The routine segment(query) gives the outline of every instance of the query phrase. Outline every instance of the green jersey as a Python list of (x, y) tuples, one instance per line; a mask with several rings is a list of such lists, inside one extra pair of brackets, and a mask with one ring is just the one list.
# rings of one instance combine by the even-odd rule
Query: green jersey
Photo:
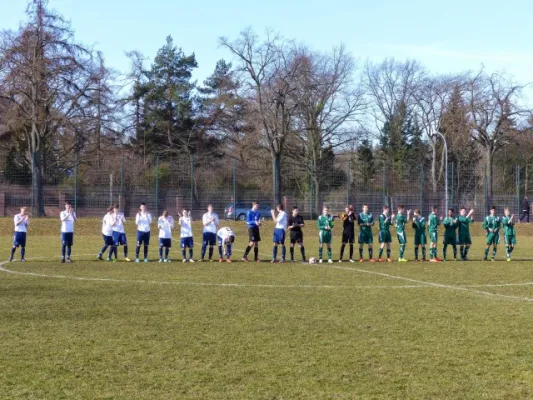
[(460, 236), (467, 235), (467, 236), (470, 234), (469, 229), (469, 225), (474, 221), (470, 218), (465, 217), (467, 216), (463, 216), (459, 215), (457, 219), (458, 223), (458, 231)]
[(510, 216), (508, 217), (503, 217), (501, 221), (504, 228), (504, 235), (507, 236), (512, 236), (516, 235), (516, 231), (514, 226), (514, 222), (511, 218)]
[(419, 217), (415, 217), (413, 221), (413, 227), (415, 230), (415, 234), (420, 234), (425, 233), (426, 227), (426, 221), (424, 217), (420, 216)]
[(441, 221), (440, 220), (438, 216), (434, 213), (431, 213), (428, 218), (428, 229), (430, 233), (433, 233), (438, 231), (438, 225), (439, 227)]
[(456, 233), (458, 226), (458, 222), (457, 218), (451, 217), (447, 216), (449, 217), (444, 218), (443, 223), (445, 230), (445, 235), (451, 236), (455, 236), (457, 232)]
[(390, 215), (381, 214), (379, 218), (379, 228), (380, 232), (390, 232), (390, 227), (392, 223), (392, 220)]
[(398, 214), (395, 219), (395, 225), (397, 233), (401, 233), (405, 232), (405, 226), (407, 222), (407, 218), (406, 216), (402, 214)]
[(494, 216), (488, 215), (490, 216), (486, 216), (483, 222), (482, 227), (486, 230), (488, 234), (491, 233), (498, 233), (501, 225), (501, 221), (500, 217), (496, 216)]
[(329, 214), (325, 215), (322, 215), (318, 217), (317, 224), (319, 230), (331, 230), (334, 226), (334, 221), (333, 217)]
[[(360, 227), (360, 232), (367, 234), (371, 234), (372, 232), (372, 227), (374, 223), (373, 215), (370, 213), (364, 214), (366, 213), (360, 213), (358, 216), (358, 224)], [(370, 224), (371, 225), (366, 225), (366, 224)]]

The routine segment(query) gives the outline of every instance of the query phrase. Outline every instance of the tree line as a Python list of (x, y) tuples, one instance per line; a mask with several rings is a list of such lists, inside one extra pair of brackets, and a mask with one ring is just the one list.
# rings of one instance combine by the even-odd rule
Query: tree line
[(130, 71), (118, 72), (106, 65), (104, 54), (76, 41), (70, 22), (50, 9), (46, 0), (30, 0), (27, 9), (27, 17), (18, 30), (0, 32), (0, 139), (5, 158), (4, 170), (29, 171), (38, 215), (44, 215), (44, 172), (50, 170), (60, 174), (72, 167), (64, 156), (75, 153), (81, 161), (103, 169), (109, 149), (127, 151), (139, 162), (147, 164), (157, 155), (163, 159), (197, 155), (238, 160), (250, 174), (272, 177), (273, 202), (280, 202), (284, 187), (301, 184), (302, 175), (313, 184), (301, 190), (311, 191), (318, 200), (336, 167), (334, 162), (348, 153), (356, 161), (354, 166), (365, 181), (370, 179), (380, 164), (401, 177), (416, 175), (420, 164), (428, 164), (432, 191), (436, 192), (444, 174), (444, 145), (434, 134), (440, 131), (447, 140), (449, 162), (453, 162), (458, 176), (480, 163), (487, 171), (489, 200), (493, 192), (493, 170), (496, 163), (530, 164), (532, 126), (531, 107), (524, 104), (523, 93), (527, 85), (514, 82), (513, 77), (484, 70), (451, 75), (434, 74), (416, 60), (385, 59), (381, 62), (360, 62), (341, 45), (323, 52), (270, 31), (261, 36), (249, 28), (234, 38), (221, 37), (218, 44), (228, 52), (228, 60), (218, 61), (212, 74), (201, 84), (192, 79), (198, 64), (194, 53), (186, 54), (169, 35), (151, 62), (146, 55), (133, 51), (127, 53), (131, 63)]

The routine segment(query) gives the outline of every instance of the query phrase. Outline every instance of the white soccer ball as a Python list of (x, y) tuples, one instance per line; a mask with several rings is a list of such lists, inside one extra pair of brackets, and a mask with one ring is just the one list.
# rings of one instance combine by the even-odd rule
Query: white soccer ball
[(316, 264), (317, 262), (316, 258), (315, 257), (311, 257), (309, 260), (309, 263), (312, 264)]

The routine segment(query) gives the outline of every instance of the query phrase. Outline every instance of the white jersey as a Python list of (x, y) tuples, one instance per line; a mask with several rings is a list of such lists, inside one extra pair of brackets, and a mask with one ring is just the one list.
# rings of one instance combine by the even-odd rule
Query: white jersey
[(102, 234), (106, 236), (112, 236), (113, 230), (113, 215), (109, 213), (108, 213), (103, 217), (102, 224)]
[(138, 212), (136, 216), (136, 223), (138, 231), (145, 232), (150, 232), (150, 225), (152, 221), (152, 217), (150, 213), (144, 212), (143, 213), (139, 212)]
[(28, 216), (24, 216), (21, 214), (16, 214), (14, 218), (15, 232), (27, 232), (27, 231), (29, 224), (29, 220)]
[(161, 216), (158, 220), (159, 234), (159, 238), (170, 239), (172, 238), (172, 230), (174, 227), (174, 219), (170, 216), (165, 217)]
[(232, 236), (235, 237), (235, 235), (232, 230), (228, 227), (223, 227), (217, 232), (217, 236), (223, 241), (225, 241), (228, 237)]
[(281, 229), (286, 230), (287, 228), (287, 223), (288, 219), (287, 214), (285, 211), (280, 211), (276, 218), (276, 224), (275, 229)]
[(124, 214), (119, 212), (115, 214), (111, 214), (112, 220), (113, 221), (112, 226), (112, 230), (115, 232), (121, 233), (125, 233), (125, 218)]
[(61, 232), (64, 233), (73, 233), (74, 231), (74, 223), (76, 219), (76, 215), (74, 211), (69, 212), (65, 210), (60, 213), (60, 218), (62, 222), (61, 225)]
[(204, 233), (216, 233), (217, 231), (217, 227), (219, 224), (219, 219), (217, 214), (215, 213), (208, 213), (210, 212), (203, 214), (202, 221), (204, 227), (203, 230)]
[(192, 226), (192, 221), (190, 217), (181, 217), (180, 216), (179, 223), (181, 227), (180, 237), (182, 238), (193, 237)]

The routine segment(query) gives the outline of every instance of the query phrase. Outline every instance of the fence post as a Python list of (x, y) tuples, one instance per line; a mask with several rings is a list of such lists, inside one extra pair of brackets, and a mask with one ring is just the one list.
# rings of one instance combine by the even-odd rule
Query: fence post
[(110, 193), (110, 200), (109, 204), (112, 205), (113, 203), (113, 179), (114, 175), (112, 172), (110, 175), (110, 181), (109, 185)]
[[(450, 194), (451, 194), (450, 208), (456, 208), (455, 205), (455, 193), (454, 186), (455, 178), (454, 176), (455, 172), (454, 168), (455, 164), (453, 163), (451, 163), (451, 174), (450, 181), (451, 185), (450, 186), (451, 190)], [(446, 214), (448, 210), (445, 210)]]
[(309, 204), (310, 218), (312, 221), (314, 214), (313, 195), (313, 190), (312, 171), (312, 165), (310, 161), (309, 166)]
[(520, 166), (517, 166), (517, 208), (517, 214), (520, 215), (520, 205), (521, 207), (520, 200), (520, 195), (521, 177), (521, 171)]
[(348, 160), (347, 169), (347, 199), (346, 204), (349, 205), (350, 203), (350, 195), (351, 177), (351, 160)]
[(155, 197), (156, 207), (155, 207), (157, 215), (159, 216), (159, 155), (157, 155), (156, 158), (156, 168), (155, 187)]
[(119, 206), (122, 211), (128, 215), (125, 210), (125, 204), (124, 177), (125, 157), (123, 153), (122, 157), (121, 170), (120, 187), (120, 191)]
[(488, 196), (487, 179), (487, 167), (485, 164), (484, 171), (484, 210), (483, 215), (487, 214), (488, 208), (487, 200)]
[(191, 173), (190, 180), (191, 180), (190, 187), (190, 206), (189, 204), (190, 211), (188, 212), (192, 213), (193, 203), (194, 183), (194, 156), (191, 156)]
[(75, 155), (74, 176), (74, 209), (77, 213), (77, 193), (78, 173), (78, 154), (76, 151)]
[(36, 217), (36, 215), (34, 213), (35, 196), (34, 173), (34, 154), (32, 151), (31, 158), (31, 171), (32, 175), (31, 188), (31, 215), (32, 217)]
[(236, 181), (237, 169), (236, 160), (234, 160), (233, 171), (233, 202), (232, 206), (233, 208), (234, 222), (237, 218), (236, 211), (236, 206), (237, 200), (236, 195), (237, 197), (237, 185)]
[(424, 171), (423, 164), (420, 164), (420, 185), (419, 189), (420, 199), (420, 210), (422, 216), (424, 213)]

